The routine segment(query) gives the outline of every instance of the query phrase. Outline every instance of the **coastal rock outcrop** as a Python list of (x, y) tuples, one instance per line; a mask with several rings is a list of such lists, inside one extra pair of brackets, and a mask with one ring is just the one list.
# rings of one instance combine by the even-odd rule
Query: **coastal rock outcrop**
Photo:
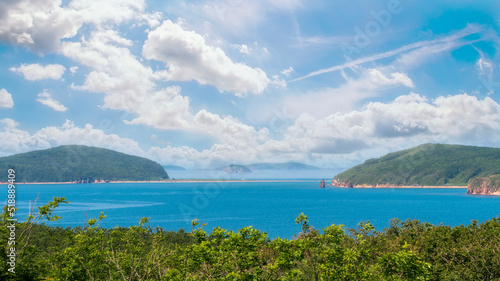
[(340, 187), (353, 188), (353, 186), (352, 182), (348, 181), (338, 181), (337, 179), (333, 178), (332, 181), (331, 185), (333, 186)]
[(500, 195), (500, 175), (495, 175), (487, 177), (478, 177), (470, 179), (467, 188), (467, 194), (480, 195)]

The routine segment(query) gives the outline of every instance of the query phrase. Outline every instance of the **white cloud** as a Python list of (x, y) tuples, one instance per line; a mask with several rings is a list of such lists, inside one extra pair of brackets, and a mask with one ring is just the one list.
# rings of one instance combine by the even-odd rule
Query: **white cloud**
[(284, 105), (290, 113), (298, 115), (303, 112), (309, 113), (317, 117), (323, 117), (336, 112), (344, 112), (349, 111), (357, 107), (359, 102), (371, 97), (379, 96), (381, 92), (387, 89), (399, 86), (403, 86), (413, 88), (414, 84), (410, 77), (406, 73), (394, 72), (385, 74), (377, 69), (360, 69), (360, 75), (356, 78), (343, 77), (348, 81), (338, 88), (327, 88), (309, 92), (299, 96), (287, 96), (284, 102)]
[(294, 74), (294, 70), (293, 67), (290, 66), (290, 67), (281, 71), (281, 74), (286, 75), (284, 76), (289, 77), (293, 72)]
[(445, 97), (439, 97), (432, 101), (414, 93), (397, 98), (391, 103), (370, 102), (360, 110), (355, 110), (345, 113), (336, 113), (321, 119), (316, 118), (308, 114), (303, 114), (287, 130), (285, 139), (291, 144), (305, 144), (307, 150), (323, 153), (344, 153), (372, 147), (408, 146), (411, 142), (417, 144), (427, 142), (469, 142), (477, 144), (495, 142), (500, 140), (500, 105), (488, 97), (480, 101), (476, 97), (465, 94)]
[[(194, 115), (190, 112), (189, 99), (180, 94), (181, 88), (176, 86), (169, 87), (156, 91), (156, 84), (157, 74), (137, 60), (123, 44), (128, 42), (121, 39), (117, 32), (111, 31), (98, 31), (91, 34), (90, 38), (81, 42), (66, 42), (62, 44), (63, 54), (93, 69), (87, 76), (83, 85), (73, 86), (74, 89), (105, 93), (103, 108), (123, 110), (138, 116), (130, 120), (124, 120), (128, 124), (142, 124), (161, 129), (178, 129), (199, 132), (214, 136), (219, 139), (235, 144), (240, 143), (254, 143), (263, 133), (250, 126), (245, 125), (235, 118), (227, 117), (221, 117), (203, 110)], [(209, 118), (214, 123), (208, 122)]]
[(0, 108), (13, 108), (14, 104), (12, 97), (12, 95), (5, 89), (0, 89)]
[(198, 128), (202, 128), (206, 132), (211, 132), (211, 134), (217, 137), (222, 143), (232, 145), (241, 148), (247, 148), (258, 145), (268, 139), (269, 135), (267, 128), (257, 130), (253, 127), (242, 123), (238, 120), (230, 116), (221, 117), (216, 114), (208, 112), (205, 110), (200, 110), (194, 117), (194, 121)]
[(0, 41), (7, 42), (8, 44), (25, 46), (38, 53), (50, 52), (57, 49), (60, 39), (65, 38), (70, 38), (75, 36), (83, 21), (81, 17), (76, 11), (60, 7), (61, 1), (57, 0), (46, 0), (42, 1), (32, 0), (21, 0), (19, 1), (2, 1), (0, 7), (3, 12), (0, 13)]
[[(409, 147), (428, 142), (455, 143), (465, 143), (479, 145), (498, 142), (500, 138), (500, 105), (488, 97), (483, 100), (465, 94), (438, 98), (431, 100), (417, 94), (412, 93), (399, 97), (388, 103), (372, 102), (360, 109), (342, 113), (332, 114), (323, 118), (316, 118), (309, 114), (301, 114), (285, 131), (280, 140), (268, 138), (268, 129), (262, 129), (256, 133), (254, 128), (243, 125), (233, 127), (233, 123), (206, 112), (200, 112), (196, 117), (198, 123), (204, 124), (210, 129), (229, 131), (234, 139), (225, 139), (220, 143), (215, 144), (209, 149), (201, 151), (188, 147), (153, 147), (147, 153), (162, 163), (175, 163), (188, 167), (200, 166), (204, 167), (225, 164), (230, 162), (245, 163), (268, 161), (289, 161), (314, 162), (318, 165), (329, 166), (333, 163), (347, 163), (346, 167), (369, 157), (379, 156), (388, 152)], [(260, 133), (261, 137), (256, 137)]]
[(66, 69), (64, 66), (57, 64), (51, 64), (43, 66), (39, 64), (22, 64), (18, 67), (12, 67), (8, 70), (15, 72), (22, 74), (26, 80), (34, 81), (46, 79), (50, 79), (57, 80), (61, 79), (61, 78), (64, 73)]
[(487, 75), (493, 72), (493, 65), (492, 61), (487, 59), (483, 57), (482, 57), (478, 59), (475, 65), (480, 75)]
[(58, 101), (53, 99), (51, 95), (47, 92), (45, 91), (37, 95), (38, 98), (36, 100), (42, 104), (47, 106), (51, 108), (56, 111), (63, 112), (67, 111), (67, 107), (66, 107)]
[(70, 72), (73, 74), (75, 74), (79, 68), (78, 66), (73, 66), (71, 67), (70, 68)]
[(200, 35), (193, 31), (186, 31), (181, 26), (166, 19), (162, 25), (149, 33), (148, 38), (143, 47), (143, 54), (145, 58), (150, 60), (154, 59), (166, 63), (168, 70), (156, 73), (167, 80), (176, 81), (189, 81), (194, 80), (203, 85), (208, 84), (213, 85), (221, 92), (225, 91), (233, 93), (240, 96), (250, 93), (260, 94), (265, 90), (270, 81), (263, 70), (250, 67), (242, 63), (234, 63), (220, 48), (207, 45), (204, 38)]
[(143, 22), (151, 26), (159, 25), (161, 13), (148, 14), (144, 12), (146, 6), (144, 0), (126, 0), (122, 1), (112, 0), (108, 1), (88, 0), (73, 0), (63, 7), (60, 0), (26, 0), (12, 1), (0, 1), (0, 41), (12, 45), (18, 45), (26, 47), (35, 52), (40, 54), (59, 51), (60, 40), (74, 37), (85, 22), (100, 27), (110, 24), (117, 24), (133, 19)]
[(135, 112), (139, 113), (140, 116), (125, 123), (132, 124), (143, 124), (162, 129), (177, 129), (181, 128), (185, 130), (192, 130), (195, 125), (192, 123), (192, 117), (189, 113), (189, 99), (180, 95), (180, 87), (169, 87), (159, 91), (155, 92), (151, 94), (144, 100), (137, 104)]
[(81, 145), (94, 146), (111, 149), (134, 155), (143, 156), (147, 156), (140, 148), (137, 142), (130, 139), (120, 137), (114, 134), (106, 134), (103, 130), (96, 128), (89, 124), (87, 124), (82, 128), (75, 126), (73, 122), (68, 120), (60, 127), (51, 126), (43, 128), (33, 134), (31, 134), (18, 128), (19, 124), (10, 118), (0, 120), (0, 124), (4, 126), (0, 131), (0, 143), (2, 143), (0, 150), (0, 155), (4, 156), (19, 153), (40, 149), (45, 149), (62, 145), (79, 144)]
[(246, 44), (240, 44), (242, 45), (234, 44), (232, 46), (237, 49), (240, 53), (244, 54), (249, 55), (252, 53), (252, 48), (247, 46)]
[(104, 103), (103, 108), (124, 110), (133, 113), (137, 113), (137, 105), (146, 100), (149, 94), (154, 93), (154, 77), (153, 72), (150, 68), (145, 66), (137, 60), (127, 47), (132, 42), (122, 37), (116, 31), (106, 30), (99, 30), (91, 33), (88, 39), (82, 38), (82, 42), (63, 42), (61, 50), (64, 55), (92, 69), (92, 70), (86, 77), (84, 84), (77, 86), (73, 85), (74, 89), (105, 93)]

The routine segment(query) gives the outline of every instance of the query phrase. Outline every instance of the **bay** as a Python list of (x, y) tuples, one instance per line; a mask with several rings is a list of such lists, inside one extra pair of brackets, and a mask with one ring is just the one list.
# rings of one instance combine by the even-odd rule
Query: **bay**
[[(190, 221), (196, 218), (203, 223), (207, 223), (205, 229), (209, 232), (216, 226), (235, 231), (247, 225), (268, 233), (270, 238), (280, 237), (291, 238), (300, 232), (300, 226), (293, 221), (302, 212), (308, 216), (311, 225), (318, 229), (334, 224), (340, 224), (353, 228), (360, 222), (370, 220), (378, 231), (388, 227), (391, 219), (416, 219), (434, 224), (457, 225), (468, 224), (473, 220), (484, 221), (500, 214), (500, 197), (466, 195), (466, 189), (400, 189), (382, 188), (352, 189), (328, 187), (320, 190), (318, 180), (285, 182), (257, 182), (251, 181), (229, 182), (192, 182), (138, 183), (70, 184), (16, 184), (17, 214), (18, 218), (26, 218), (33, 200), (39, 196), (36, 206), (40, 206), (50, 201), (54, 196), (64, 197), (72, 203), (59, 206), (54, 213), (63, 218), (50, 224), (64, 227), (84, 226), (86, 220), (97, 217), (102, 210), (107, 217), (102, 221), (101, 226), (108, 227), (137, 225), (141, 217), (150, 217), (149, 227), (159, 226), (167, 230), (191, 229)], [(7, 198), (6, 185), (3, 192)]]

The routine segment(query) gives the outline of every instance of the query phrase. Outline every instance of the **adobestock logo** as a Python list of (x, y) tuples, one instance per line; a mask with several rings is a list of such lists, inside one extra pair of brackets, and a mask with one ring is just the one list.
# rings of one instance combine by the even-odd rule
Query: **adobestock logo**
[(356, 27), (354, 28), (355, 34), (352, 43), (348, 44), (344, 43), (340, 46), (346, 60), (351, 61), (353, 55), (359, 55), (364, 47), (365, 48), (371, 44), (373, 38), (377, 37), (381, 32), (383, 28), (387, 27), (391, 23), (393, 15), (397, 15), (403, 11), (403, 8), (399, 0), (390, 0), (387, 4), (386, 9), (381, 10), (377, 12), (373, 11), (370, 12), (371, 18), (364, 26), (364, 28)]

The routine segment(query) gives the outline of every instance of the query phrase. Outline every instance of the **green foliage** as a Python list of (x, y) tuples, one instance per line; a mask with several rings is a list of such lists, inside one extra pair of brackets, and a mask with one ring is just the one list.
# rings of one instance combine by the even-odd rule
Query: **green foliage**
[(363, 163), (335, 176), (334, 179), (340, 182), (350, 182), (355, 185), (358, 184), (365, 184), (374, 185), (379, 184), (402, 185), (459, 185), (466, 186), (471, 178), (480, 176), (483, 177), (496, 174), (500, 174), (500, 148), (492, 148), (456, 145), (434, 144), (425, 144), (413, 148), (388, 154), (380, 158), (367, 160)]
[(101, 148), (78, 145), (67, 145), (45, 150), (34, 151), (10, 156), (0, 157), (0, 168), (5, 170), (13, 168), (16, 172), (16, 182), (74, 182), (78, 181), (83, 182), (128, 180), (133, 181), (161, 180), (169, 178), (164, 168), (156, 162), (137, 156), (133, 156), (111, 150)]
[[(346, 229), (341, 225), (331, 225), (319, 231), (310, 226), (306, 215), (302, 213), (295, 219), (303, 231), (293, 239), (268, 239), (267, 234), (251, 227), (245, 227), (235, 232), (216, 227), (208, 234), (198, 220), (193, 220), (191, 233), (166, 231), (146, 226), (150, 218), (142, 218), (136, 227), (105, 229), (98, 226), (106, 216), (102, 213), (98, 218), (89, 219), (85, 227), (67, 228), (53, 227), (34, 223), (55, 217), (45, 215), (54, 210), (58, 204), (67, 201), (58, 197), (41, 208), (37, 216), (27, 222), (18, 224), (20, 247), (17, 252), (16, 275), (6, 271), (6, 220), (0, 220), (0, 245), (4, 251), (0, 268), (0, 280), (305, 280), (498, 280), (500, 276), (500, 218), (494, 218), (479, 224), (475, 220), (468, 226), (437, 226), (413, 220), (402, 221), (393, 220), (388, 228), (378, 233), (370, 222), (360, 223), (356, 229)], [(2, 218), (7, 217), (4, 210)]]

